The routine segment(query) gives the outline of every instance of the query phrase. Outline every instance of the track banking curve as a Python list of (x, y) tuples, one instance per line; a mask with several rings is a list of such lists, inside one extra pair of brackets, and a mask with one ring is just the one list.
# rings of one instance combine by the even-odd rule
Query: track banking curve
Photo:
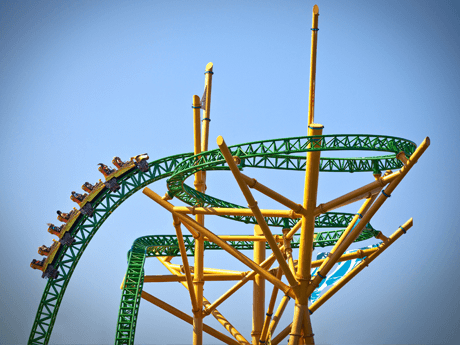
[[(92, 200), (93, 216), (80, 213), (68, 231), (76, 241), (68, 245), (66, 243), (53, 259), (53, 267), (60, 272), (55, 279), (48, 279), (29, 338), (29, 344), (48, 344), (64, 293), (79, 260), (90, 241), (107, 218), (129, 197), (151, 183), (169, 177), (167, 184), (169, 191), (169, 195), (177, 198), (192, 206), (245, 208), (198, 192), (183, 182), (198, 170), (229, 170), (219, 150), (215, 149), (201, 153), (195, 156), (191, 153), (180, 154), (153, 161), (148, 164), (148, 170), (144, 172), (133, 168), (116, 179), (121, 189), (114, 191), (104, 187)], [(322, 135), (321, 148), (311, 149), (322, 151), (352, 150), (363, 151), (383, 151), (391, 154), (383, 156), (348, 158), (321, 158), (320, 171), (337, 172), (363, 172), (367, 171), (376, 173), (384, 170), (401, 168), (403, 164), (395, 157), (399, 152), (403, 152), (407, 158), (415, 151), (416, 145), (411, 141), (397, 137), (368, 135)], [(245, 167), (305, 171), (305, 157), (294, 155), (309, 151), (308, 147), (312, 140), (317, 140), (318, 136), (313, 137), (303, 136), (290, 138), (260, 141), (231, 146), (230, 150), (234, 156), (238, 156), (241, 160), (240, 169)], [(323, 228), (346, 227), (352, 215), (342, 213), (328, 212), (318, 217), (314, 227)], [(158, 235), (154, 239), (163, 250), (151, 252), (153, 256), (179, 255), (174, 236)], [(336, 242), (343, 230), (319, 231), (315, 238), (315, 246), (329, 246)], [(366, 229), (357, 241), (365, 240), (374, 236), (379, 232), (367, 224)], [(269, 226), (283, 227), (285, 218), (267, 217), (266, 221)], [(257, 223), (253, 217), (239, 216), (225, 216), (231, 219), (247, 223)], [(139, 260), (145, 260), (145, 251), (138, 254), (134, 244), (130, 256), (136, 252)], [(293, 226), (298, 220), (288, 218), (289, 226)], [(217, 249), (213, 243), (208, 243), (208, 249)], [(136, 285), (142, 287), (142, 281)]]

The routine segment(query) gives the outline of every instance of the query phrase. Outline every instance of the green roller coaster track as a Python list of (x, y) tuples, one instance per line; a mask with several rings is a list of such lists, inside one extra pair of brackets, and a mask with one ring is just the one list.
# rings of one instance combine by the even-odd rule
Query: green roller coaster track
[[(135, 168), (117, 180), (121, 188), (115, 193), (105, 188), (92, 203), (94, 210), (92, 218), (82, 214), (69, 231), (76, 241), (70, 246), (65, 245), (63, 249), (55, 259), (54, 266), (60, 273), (57, 278), (48, 280), (39, 306), (29, 339), (29, 344), (48, 344), (51, 334), (64, 293), (81, 256), (92, 238), (103, 223), (125, 200), (144, 187), (158, 180), (170, 177), (167, 183), (170, 194), (192, 206), (226, 207), (239, 208), (243, 207), (197, 192), (183, 182), (198, 170), (228, 170), (219, 150), (211, 150), (195, 156), (191, 153), (181, 154), (160, 159), (149, 163), (149, 170), (144, 173)], [(377, 151), (390, 152), (390, 155), (370, 157), (346, 158), (321, 158), (320, 171), (339, 172), (377, 172), (389, 169), (399, 169), (403, 164), (396, 158), (396, 154), (402, 151), (408, 157), (414, 152), (416, 145), (409, 140), (387, 136), (363, 135), (323, 135), (320, 148), (314, 150), (327, 151), (338, 150)], [(137, 240), (129, 254), (129, 263), (123, 292), (117, 329), (117, 344), (132, 344), (143, 282), (143, 265), (146, 256), (179, 256), (175, 236), (158, 235), (143, 237)], [(240, 168), (249, 167), (288, 170), (305, 170), (305, 156), (295, 156), (295, 154), (309, 152), (308, 145), (314, 137), (298, 137), (254, 142), (230, 147), (233, 155), (241, 157)], [(349, 214), (331, 212), (318, 217), (315, 224), (316, 228), (345, 228), (353, 216)], [(315, 241), (315, 246), (329, 246), (335, 243), (344, 230), (343, 229), (318, 232)], [(377, 231), (368, 224), (357, 242), (375, 236)], [(269, 226), (283, 227), (284, 223), (282, 218), (266, 217)], [(227, 218), (247, 223), (256, 223), (253, 217), (228, 216)], [(235, 241), (232, 245), (238, 249), (250, 249), (252, 244), (245, 242)], [(192, 239), (185, 237), (189, 255), (193, 255)], [(289, 226), (293, 226), (298, 220), (289, 218)], [(217, 249), (214, 244), (208, 243), (206, 249)], [(152, 248), (146, 251), (146, 246)]]

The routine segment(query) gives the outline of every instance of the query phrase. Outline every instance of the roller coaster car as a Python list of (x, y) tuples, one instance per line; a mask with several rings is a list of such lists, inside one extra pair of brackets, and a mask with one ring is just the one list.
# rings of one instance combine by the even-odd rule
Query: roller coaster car
[(43, 256), (48, 256), (56, 251), (59, 247), (59, 242), (53, 239), (53, 242), (50, 248), (45, 245), (43, 245), (38, 248), (38, 253)]
[(46, 224), (49, 226), (48, 231), (50, 233), (59, 237), (60, 234), (62, 230), (65, 225), (60, 225), (62, 226), (58, 227), (51, 223)]
[(118, 157), (114, 157), (112, 161), (112, 162), (118, 169), (122, 169), (122, 168), (126, 167), (132, 163), (130, 161), (126, 162), (124, 162)]
[(147, 159), (148, 161), (149, 157), (147, 153), (139, 155), (138, 155), (131, 158), (131, 161), (135, 161), (134, 162), (137, 168), (139, 168), (139, 170), (143, 172), (147, 172), (149, 169)]
[(82, 189), (90, 194), (92, 190), (93, 190), (95, 186), (94, 186), (88, 182), (86, 182), (82, 185)]
[(98, 163), (99, 167), (98, 170), (103, 174), (106, 179), (113, 173), (117, 171), (114, 169), (112, 169), (102, 163)]
[(31, 268), (36, 269), (43, 271), (44, 271), (44, 265), (46, 258), (44, 258), (40, 261), (33, 259), (30, 265)]
[(88, 194), (81, 194), (77, 193), (74, 191), (72, 191), (70, 198), (73, 201), (79, 204), (80, 205)]
[(39, 254), (43, 256), (48, 256), (50, 252), (50, 248), (45, 245), (43, 245), (38, 248), (38, 254)]
[(57, 219), (62, 222), (66, 222), (65, 223), (78, 211), (74, 208), (70, 213), (62, 213), (62, 212), (58, 210), (57, 212), (58, 216)]

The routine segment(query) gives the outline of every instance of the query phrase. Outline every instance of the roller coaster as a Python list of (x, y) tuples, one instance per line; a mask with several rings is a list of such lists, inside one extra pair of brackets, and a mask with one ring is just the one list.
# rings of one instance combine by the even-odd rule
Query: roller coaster
[[(388, 237), (369, 223), (371, 219), (431, 143), (428, 137), (418, 146), (413, 142), (402, 138), (379, 135), (346, 134), (322, 135), (323, 126), (313, 122), (316, 72), (316, 53), (319, 11), (316, 4), (313, 9), (312, 42), (308, 126), (307, 136), (258, 141), (228, 146), (222, 137), (217, 138), (218, 149), (208, 150), (213, 70), (213, 63), (206, 65), (204, 94), (201, 98), (195, 95), (192, 102), (195, 140), (194, 152), (176, 155), (148, 162), (149, 154), (140, 154), (125, 162), (116, 156), (112, 162), (115, 168), (99, 163), (99, 170), (105, 178), (93, 184), (86, 182), (82, 185), (83, 195), (72, 190), (70, 198), (79, 205), (67, 213), (57, 211), (61, 227), (49, 223), (48, 232), (58, 237), (50, 246), (41, 245), (37, 252), (44, 257), (41, 261), (34, 259), (29, 266), (40, 271), (47, 282), (30, 335), (29, 344), (48, 344), (62, 299), (75, 269), (88, 244), (105, 221), (127, 198), (140, 191), (172, 214), (175, 235), (150, 235), (136, 239), (128, 253), (128, 267), (123, 283), (115, 340), (115, 344), (133, 344), (141, 298), (193, 325), (193, 345), (202, 344), (202, 333), (206, 332), (227, 344), (277, 344), (289, 335), (289, 344), (314, 344), (314, 338), (310, 316), (331, 297), (411, 227), (411, 218)], [(304, 204), (298, 204), (243, 173), (245, 168), (305, 171)], [(326, 203), (318, 204), (316, 198), (319, 172), (369, 172), (373, 174), (374, 181)], [(248, 340), (216, 309), (249, 281), (253, 282), (252, 339)], [(232, 171), (248, 204), (247, 208), (206, 194), (206, 171)], [(145, 282), (180, 282), (189, 292), (193, 315), (187, 314), (142, 290)], [(252, 235), (217, 235), (204, 226), (204, 216), (218, 216), (255, 226)], [(223, 250), (250, 268), (246, 272), (203, 267), (204, 253), (210, 250)], [(212, 303), (203, 296), (203, 286), (206, 281), (232, 281), (238, 281), (233, 287)], [(377, 151), (383, 155), (351, 158), (335, 158), (321, 157), (322, 151)], [(144, 275), (145, 258), (157, 257), (172, 275)], [(260, 209), (252, 194), (252, 188), (285, 206), (288, 210)], [(293, 322), (275, 336), (275, 330), (291, 297), (295, 300)], [(146, 186), (166, 178), (167, 191), (163, 198)], [(209, 315), (214, 316), (230, 335), (224, 334), (202, 322)], [(340, 213), (333, 210), (361, 200), (365, 200), (356, 213)], [(349, 251), (350, 244), (372, 238), (379, 240), (375, 245)], [(265, 282), (273, 284), (271, 298), (265, 310)], [(333, 247), (312, 262), (313, 249)], [(275, 313), (275, 304), (279, 290), (284, 294)], [(190, 206), (173, 206), (172, 199), (179, 200)], [(250, 259), (241, 251), (253, 250), (254, 258)], [(185, 182), (192, 175), (195, 179), (193, 188)], [(171, 263), (176, 256), (181, 258), (181, 264)], [(274, 234), (270, 228), (281, 228), (281, 233)], [(190, 266), (188, 257), (194, 257), (194, 266)], [(298, 249), (297, 261), (293, 256), (293, 249)], [(190, 233), (183, 236), (182, 226)]]

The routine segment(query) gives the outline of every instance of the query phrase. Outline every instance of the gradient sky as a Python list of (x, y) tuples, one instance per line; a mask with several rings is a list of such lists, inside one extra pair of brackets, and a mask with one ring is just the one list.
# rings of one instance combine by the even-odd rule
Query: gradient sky
[[(0, 200), (1, 237), (0, 310), (0, 344), (26, 344), (46, 282), (28, 265), (33, 258), (38, 259), (37, 247), (53, 242), (45, 223), (56, 222), (56, 210), (68, 211), (76, 205), (69, 198), (71, 190), (79, 191), (83, 181), (95, 182), (101, 177), (96, 163), (110, 163), (114, 155), (125, 159), (147, 151), (151, 160), (193, 150), (191, 95), (203, 93), (204, 69), (209, 60), (214, 63), (210, 148), (216, 148), (215, 138), (221, 134), (229, 145), (258, 140), (307, 135), (307, 118), (311, 11), (314, 1), (6, 1), (0, 2), (0, 149), (2, 192)], [(460, 270), (458, 225), (460, 110), (460, 7), (458, 1), (320, 1), (315, 122), (325, 125), (324, 134), (362, 133), (398, 136), (420, 143), (429, 135), (432, 144), (371, 222), (388, 236), (412, 216), (415, 226), (311, 317), (317, 344), (447, 344), (460, 342)], [(82, 257), (63, 298), (50, 344), (113, 344), (121, 291), (119, 287), (126, 269), (126, 254), (135, 238), (151, 234), (173, 234), (170, 215), (139, 192), (124, 203), (102, 226)], [(135, 342), (141, 344), (191, 344), (191, 326), (142, 301)], [(325, 202), (373, 180), (369, 173), (344, 174), (320, 174), (318, 202)], [(247, 174), (301, 202), (304, 174), (247, 169)], [(219, 309), (241, 333), (250, 338), (251, 289), (249, 285)], [(245, 205), (243, 198), (229, 173), (209, 172), (208, 191), (217, 197)], [(188, 313), (191, 309), (185, 288), (171, 284), (144, 285), (145, 290)], [(209, 218), (206, 225), (218, 233), (251, 234), (252, 226)], [(225, 267), (245, 269), (221, 253), (210, 253), (205, 262), (211, 266), (218, 260)], [(224, 292), (229, 284), (205, 284), (205, 296), (212, 301)], [(154, 258), (145, 265), (147, 274), (164, 274)], [(272, 201), (255, 194), (261, 208), (277, 207)], [(149, 187), (161, 195), (167, 190), (163, 180)], [(292, 319), (292, 303), (278, 329)], [(355, 213), (360, 205), (349, 205), (342, 211)], [(204, 321), (221, 331), (221, 326), (208, 318)], [(213, 338), (205, 336), (205, 344), (218, 343)]]

